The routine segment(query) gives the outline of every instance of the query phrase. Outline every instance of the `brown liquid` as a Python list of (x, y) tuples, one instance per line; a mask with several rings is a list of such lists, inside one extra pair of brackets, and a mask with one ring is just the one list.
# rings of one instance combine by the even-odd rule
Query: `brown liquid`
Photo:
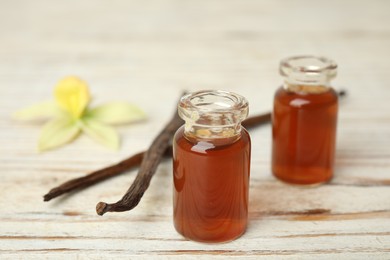
[(332, 178), (333, 174), (336, 135), (337, 113), (338, 108), (336, 92), (332, 89), (322, 93), (316, 94), (299, 94), (287, 91), (283, 88), (279, 88), (275, 95), (274, 101), (273, 124), (273, 137), (272, 170), (274, 175), (281, 180), (289, 183), (300, 184), (315, 184), (328, 181)]
[[(184, 236), (195, 241), (210, 242), (222, 242), (235, 239), (245, 232), (248, 214), (248, 198), (250, 163), (250, 139), (248, 133), (243, 128), (241, 138), (231, 144), (217, 145), (213, 141), (189, 140), (184, 136), (184, 128), (182, 127), (177, 132), (174, 139), (173, 165), (174, 181), (174, 194), (173, 198), (174, 222), (176, 230)], [(219, 143), (224, 140), (219, 139)]]

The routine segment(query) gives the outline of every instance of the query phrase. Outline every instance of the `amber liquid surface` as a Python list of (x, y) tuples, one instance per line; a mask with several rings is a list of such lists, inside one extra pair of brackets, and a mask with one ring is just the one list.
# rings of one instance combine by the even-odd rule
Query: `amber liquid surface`
[(338, 102), (338, 98), (336, 92), (330, 88), (327, 92), (316, 94), (299, 94), (287, 91), (282, 87), (275, 93), (272, 121), (273, 126), (272, 135), (273, 139), (272, 156), (272, 170), (274, 175), (281, 180), (289, 183), (298, 184), (317, 184), (329, 181), (333, 176), (333, 171), (335, 151)]
[(174, 139), (173, 164), (173, 173), (174, 187), (173, 196), (174, 224), (177, 231), (184, 236), (192, 240), (204, 242), (225, 242), (235, 239), (244, 233), (247, 225), (248, 211), (248, 199), (250, 164), (250, 138), (246, 130), (242, 130), (240, 139), (230, 144), (222, 144), (221, 138), (218, 142), (189, 140), (184, 135), (184, 130), (182, 126), (177, 132)]

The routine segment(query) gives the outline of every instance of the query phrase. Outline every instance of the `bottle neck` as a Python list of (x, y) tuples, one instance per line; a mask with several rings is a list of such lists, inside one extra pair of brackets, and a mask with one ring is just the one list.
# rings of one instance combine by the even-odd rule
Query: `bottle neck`
[(180, 117), (185, 120), (184, 133), (187, 137), (207, 140), (218, 139), (238, 139), (241, 134), (241, 122), (248, 116), (248, 103), (246, 99), (241, 96), (234, 93), (223, 91), (200, 91), (184, 96), (179, 103), (178, 110)]
[(284, 77), (284, 83), (283, 85), (284, 89), (291, 92), (307, 94), (316, 94), (326, 92), (330, 89), (330, 81), (337, 75), (337, 64), (333, 61), (324, 57), (312, 56), (296, 56), (287, 58), (281, 61), (279, 70), (281, 75)]
[(298, 83), (300, 82), (294, 82), (287, 80), (285, 80), (283, 86), (284, 89), (289, 92), (292, 92), (300, 94), (319, 94), (327, 92), (331, 88), (330, 83), (329, 81), (325, 82), (317, 82), (312, 84), (308, 84), (304, 82)]
[(232, 125), (220, 124), (212, 123), (206, 119), (203, 121), (211, 124), (200, 124), (194, 121), (190, 120), (186, 120), (184, 127), (184, 134), (189, 137), (194, 138), (211, 140), (209, 139), (238, 139), (241, 133), (241, 122), (237, 124)]

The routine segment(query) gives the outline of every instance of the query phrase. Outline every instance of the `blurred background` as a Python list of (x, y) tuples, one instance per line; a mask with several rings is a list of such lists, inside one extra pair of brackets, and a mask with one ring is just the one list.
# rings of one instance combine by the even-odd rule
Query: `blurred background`
[[(131, 1), (127, 0), (61, 1), (38, 0), (34, 1), (19, 0), (7, 1), (2, 0), (0, 4), (0, 83), (2, 106), (29, 91), (28, 99), (18, 100), (24, 103), (32, 102), (48, 95), (58, 79), (66, 75), (78, 75), (90, 83), (97, 98), (121, 97), (147, 105), (146, 109), (151, 114), (155, 113), (155, 108), (174, 101), (179, 89), (217, 89), (238, 90), (250, 99), (252, 111), (268, 110), (271, 106), (273, 92), (281, 82), (278, 72), (279, 59), (298, 54), (315, 54), (327, 56), (337, 61), (340, 67), (335, 85), (356, 88), (367, 88), (388, 73), (388, 63), (383, 63), (383, 56), (390, 54), (389, 16), (390, 2), (385, 0), (368, 1), (340, 0), (317, 1), (295, 0), (221, 0), (201, 1), (163, 0)], [(161, 96), (172, 96), (172, 100), (159, 100)], [(153, 98), (155, 104), (144, 101)], [(16, 105), (9, 104), (7, 108), (16, 108)], [(375, 78), (366, 77), (375, 73)], [(353, 78), (354, 86), (349, 85)], [(364, 79), (358, 80), (364, 74)]]

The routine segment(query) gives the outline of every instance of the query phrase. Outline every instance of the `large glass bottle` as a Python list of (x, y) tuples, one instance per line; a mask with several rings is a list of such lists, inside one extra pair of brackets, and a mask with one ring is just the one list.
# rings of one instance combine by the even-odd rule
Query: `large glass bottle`
[(280, 73), (284, 78), (284, 84), (275, 92), (272, 120), (273, 127), (272, 134), (273, 143), (272, 156), (272, 170), (274, 175), (282, 181), (295, 184), (317, 184), (329, 181), (333, 176), (336, 136), (336, 131), (338, 104), (338, 96), (330, 84), (330, 80), (336, 76), (337, 66), (333, 61), (323, 57), (309, 56), (298, 56), (282, 60), (280, 64)]
[(174, 224), (177, 231), (185, 237), (195, 241), (208, 242), (221, 242), (233, 240), (244, 233), (247, 225), (248, 211), (248, 199), (250, 164), (251, 146), (249, 134), (241, 125), (241, 121), (247, 117), (248, 111), (248, 103), (245, 98), (234, 93), (222, 91), (202, 91), (183, 96), (178, 106), (179, 115), (185, 120), (185, 124), (176, 132), (173, 143), (173, 179), (174, 183), (173, 196), (173, 210)]

